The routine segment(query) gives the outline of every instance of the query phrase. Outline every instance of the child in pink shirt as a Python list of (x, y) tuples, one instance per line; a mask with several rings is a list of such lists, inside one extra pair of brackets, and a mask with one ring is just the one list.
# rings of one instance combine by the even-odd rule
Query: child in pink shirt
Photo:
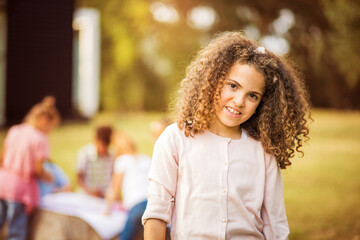
[(24, 119), (24, 123), (11, 127), (8, 132), (4, 144), (4, 148), (2, 154), (2, 165), (0, 171), (0, 198), (1, 202), (0, 223), (0, 229), (4, 223), (5, 219), (8, 221), (8, 227), (6, 239), (26, 239), (28, 215), (34, 208), (37, 204), (39, 199), (39, 191), (37, 183), (37, 179), (41, 179), (49, 182), (53, 180), (53, 176), (43, 169), (43, 162), (49, 158), (49, 144), (47, 134), (60, 122), (60, 116), (55, 106), (55, 99), (52, 97), (45, 97), (43, 101), (33, 106)]
[(177, 122), (166, 128), (155, 144), (151, 168), (149, 174), (148, 203), (143, 218), (145, 240), (165, 238), (166, 225), (171, 222), (171, 239), (288, 239), (289, 231), (285, 210), (282, 181), (280, 170), (292, 165), (290, 160), (303, 144), (308, 138), (309, 131), (307, 124), (310, 115), (308, 97), (305, 87), (291, 66), (283, 59), (251, 41), (240, 32), (225, 32), (217, 37), (201, 50), (188, 68), (179, 93)]

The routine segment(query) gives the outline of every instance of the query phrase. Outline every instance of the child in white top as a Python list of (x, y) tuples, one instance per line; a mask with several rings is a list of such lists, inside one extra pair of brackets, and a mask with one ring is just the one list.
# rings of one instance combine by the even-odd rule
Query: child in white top
[(143, 154), (137, 152), (135, 144), (128, 135), (123, 132), (117, 132), (113, 139), (117, 156), (114, 166), (114, 173), (112, 177), (111, 184), (106, 194), (107, 206), (106, 214), (109, 214), (113, 203), (118, 196), (119, 191), (121, 191), (123, 205), (129, 212), (127, 220), (120, 239), (123, 240), (128, 240), (137, 239), (136, 237), (142, 232), (141, 217), (143, 214), (147, 203), (146, 196), (148, 185), (148, 173), (150, 168), (151, 158)]
[(290, 160), (303, 144), (308, 138), (309, 131), (307, 125), (310, 115), (308, 97), (304, 84), (297, 76), (293, 68), (284, 60), (252, 42), (238, 32), (227, 32), (220, 35), (202, 49), (187, 69), (186, 77), (183, 81), (179, 93), (177, 123), (168, 127), (159, 138), (155, 146), (149, 177), (148, 205), (143, 217), (145, 232), (145, 239), (164, 239), (166, 226), (171, 220), (171, 239), (287, 239), (289, 232), (284, 203), (283, 190), (280, 168), (284, 169), (291, 164)]

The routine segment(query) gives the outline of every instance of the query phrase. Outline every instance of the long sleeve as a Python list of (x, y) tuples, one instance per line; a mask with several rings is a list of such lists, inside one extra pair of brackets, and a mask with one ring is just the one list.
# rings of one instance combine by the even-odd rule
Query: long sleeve
[(266, 239), (275, 239), (279, 240), (284, 239), (288, 239), (289, 232), (289, 228), (286, 215), (284, 200), (283, 185), (280, 170), (275, 159), (269, 156), (266, 156), (266, 170), (265, 187), (264, 200), (261, 213), (264, 224), (263, 233)]
[(177, 163), (177, 156), (176, 141), (174, 135), (169, 135), (166, 130), (159, 138), (155, 145), (153, 155), (152, 162), (149, 174), (149, 185), (147, 199), (148, 197), (148, 202), (147, 207), (142, 219), (144, 224), (147, 219), (154, 218), (159, 219), (169, 223), (171, 218), (176, 193), (178, 164)]

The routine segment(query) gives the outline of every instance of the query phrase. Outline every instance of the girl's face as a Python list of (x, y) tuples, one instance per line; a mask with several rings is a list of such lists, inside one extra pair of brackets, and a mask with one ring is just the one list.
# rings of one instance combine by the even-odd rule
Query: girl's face
[(243, 64), (235, 63), (230, 69), (225, 80), (224, 85), (221, 91), (221, 95), (219, 101), (215, 105), (216, 116), (210, 130), (219, 136), (235, 138), (241, 138), (241, 133), (239, 130), (239, 126), (250, 118), (254, 113), (261, 100), (262, 97), (265, 91), (265, 80), (263, 75), (256, 70), (256, 68), (249, 65)]
[(134, 144), (130, 138), (126, 135), (122, 133), (117, 133), (114, 138), (114, 143), (117, 153), (117, 155), (131, 154), (135, 154), (135, 149)]
[(37, 125), (39, 130), (40, 130), (46, 134), (48, 134), (55, 126), (55, 125), (54, 121), (50, 120), (49, 117), (43, 115), (39, 117)]

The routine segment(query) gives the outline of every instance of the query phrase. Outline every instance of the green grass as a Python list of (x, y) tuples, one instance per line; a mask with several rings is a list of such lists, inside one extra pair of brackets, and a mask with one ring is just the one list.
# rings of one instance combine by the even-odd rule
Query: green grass
[(284, 181), (285, 200), (288, 218), (291, 231), (290, 239), (360, 239), (360, 174), (360, 112), (348, 112), (326, 111), (318, 110), (313, 113), (313, 117), (315, 121), (311, 124), (310, 141), (304, 148), (305, 155), (304, 158), (295, 159), (292, 166), (287, 170), (283, 171)]
[[(360, 128), (360, 112), (349, 112), (317, 110), (312, 114), (315, 121), (311, 124), (310, 142), (303, 149), (305, 153), (304, 158), (293, 159), (293, 165), (283, 172), (286, 209), (291, 232), (290, 239), (360, 239)], [(52, 157), (66, 172), (69, 176), (73, 185), (76, 186), (75, 181), (76, 158), (77, 150), (82, 146), (92, 141), (95, 127), (100, 124), (111, 124), (117, 129), (123, 130), (130, 134), (137, 143), (139, 151), (151, 155), (154, 141), (150, 133), (149, 125), (151, 121), (162, 118), (162, 113), (131, 113), (125, 114), (103, 113), (88, 122), (65, 122), (49, 135)], [(5, 137), (5, 130), (0, 130), (0, 145)]]

